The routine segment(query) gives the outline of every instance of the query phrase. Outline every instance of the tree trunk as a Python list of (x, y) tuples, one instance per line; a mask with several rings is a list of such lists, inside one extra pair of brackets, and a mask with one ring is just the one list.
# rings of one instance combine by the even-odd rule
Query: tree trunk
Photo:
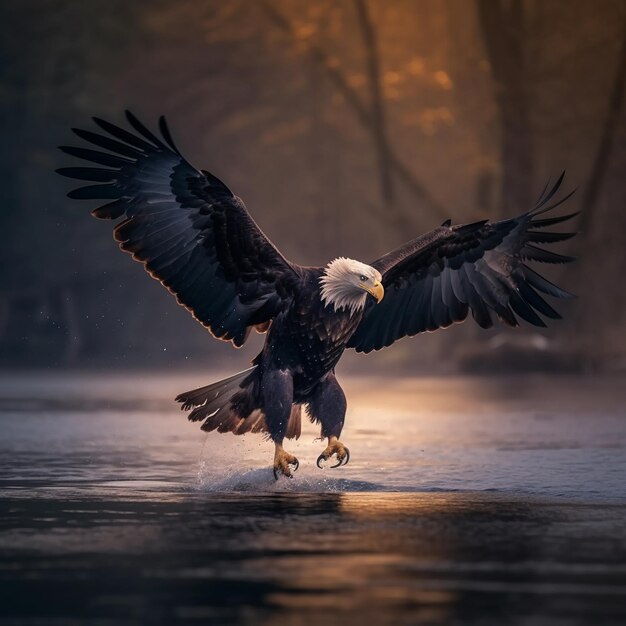
[[(621, 351), (620, 342), (615, 340), (615, 329), (623, 325), (615, 311), (622, 312), (623, 304), (619, 291), (608, 295), (599, 281), (597, 265), (584, 257), (593, 257), (597, 247), (603, 247), (602, 242), (603, 233), (598, 227), (603, 223), (597, 205), (606, 175), (624, 103), (624, 90), (626, 86), (626, 18), (623, 27), (621, 46), (619, 52), (607, 108), (589, 178), (584, 187), (580, 207), (581, 212), (577, 224), (580, 235), (575, 248), (585, 252), (581, 264), (572, 264), (566, 268), (565, 273), (569, 282), (578, 281), (588, 286), (587, 294), (581, 301), (571, 324), (578, 330), (577, 335), (581, 350), (591, 357), (591, 367), (595, 369), (605, 365)], [(597, 324), (598, 307), (602, 307), (602, 315), (606, 323)], [(592, 323), (594, 328), (593, 333), (588, 330)]]
[(626, 20), (625, 18), (623, 30), (622, 40), (606, 115), (588, 183), (585, 187), (582, 200), (581, 213), (578, 226), (586, 243), (591, 239), (592, 222), (597, 201), (606, 173), (620, 116), (622, 112), (624, 96), (624, 89), (626, 82)]
[(534, 199), (532, 193), (533, 161), (531, 129), (524, 43), (524, 13), (522, 0), (476, 0), (479, 22), (494, 82), (500, 121), (500, 151), (502, 171), (501, 184), (501, 214), (530, 210)]
[(532, 186), (533, 172), (532, 145), (530, 133), (530, 119), (526, 96), (522, 82), (514, 84), (514, 79), (509, 86), (506, 94), (502, 94), (500, 99), (501, 119), (501, 151), (502, 171), (501, 208), (502, 215), (510, 215), (511, 211), (520, 213), (533, 207), (534, 199)]
[(355, 0), (355, 7), (362, 33), (365, 49), (367, 70), (372, 110), (372, 129), (378, 164), (378, 168), (380, 177), (381, 195), (384, 204), (391, 205), (394, 201), (394, 194), (392, 173), (388, 147), (389, 143), (386, 127), (386, 120), (384, 108), (384, 99), (381, 86), (379, 55), (376, 37), (368, 9), (366, 0)]

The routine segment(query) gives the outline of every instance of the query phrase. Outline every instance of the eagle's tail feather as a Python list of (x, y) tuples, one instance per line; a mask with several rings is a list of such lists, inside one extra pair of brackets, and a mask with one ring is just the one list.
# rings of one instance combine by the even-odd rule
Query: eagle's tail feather
[[(257, 366), (252, 367), (232, 376), (209, 385), (182, 393), (175, 400), (182, 403), (182, 410), (192, 409), (187, 418), (191, 421), (203, 421), (201, 429), (207, 432), (215, 430), (221, 433), (230, 432), (237, 434), (244, 434), (248, 432), (268, 432), (265, 416), (257, 398), (258, 377)], [(298, 438), (301, 432), (300, 405), (293, 405), (286, 434), (286, 438)]]
[(174, 400), (182, 403), (181, 410), (188, 410), (193, 407), (198, 407), (217, 399), (227, 397), (228, 392), (240, 387), (245, 378), (255, 370), (256, 365), (234, 375), (205, 386), (179, 394)]

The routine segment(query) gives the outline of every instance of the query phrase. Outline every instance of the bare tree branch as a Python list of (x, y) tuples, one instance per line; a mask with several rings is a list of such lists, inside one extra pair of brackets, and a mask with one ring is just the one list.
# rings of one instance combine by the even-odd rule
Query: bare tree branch
[[(350, 86), (342, 72), (331, 63), (328, 55), (321, 47), (312, 42), (308, 42), (308, 52), (314, 63), (324, 70), (328, 78), (342, 96), (355, 115), (360, 124), (370, 133), (374, 133), (374, 126), (372, 115), (363, 104), (358, 95)], [(447, 218), (447, 211), (432, 195), (428, 190), (413, 174), (389, 144), (385, 141), (385, 148), (389, 164), (395, 174), (418, 199), (426, 203), (438, 219)], [(268, 17), (274, 25), (295, 39), (296, 37), (293, 26), (268, 0), (260, 0), (258, 5), (262, 7)], [(412, 226), (412, 220), (405, 216), (397, 216), (398, 221), (404, 222), (406, 226)]]

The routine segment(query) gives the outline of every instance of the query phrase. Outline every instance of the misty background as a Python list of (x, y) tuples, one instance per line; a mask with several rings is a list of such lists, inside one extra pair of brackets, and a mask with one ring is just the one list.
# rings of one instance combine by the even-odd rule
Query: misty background
[(112, 223), (90, 218), (91, 205), (65, 198), (72, 184), (53, 173), (71, 162), (55, 146), (80, 143), (69, 127), (89, 128), (92, 114), (121, 124), (127, 107), (150, 127), (165, 113), (178, 146), (191, 163), (214, 173), (245, 201), (254, 218), (287, 258), (302, 264), (324, 264), (340, 254), (367, 262), (451, 217), (455, 223), (513, 216), (530, 208), (549, 178), (567, 170), (564, 190), (579, 189), (561, 212), (583, 211), (573, 227), (581, 234), (557, 250), (581, 256), (576, 264), (543, 269), (549, 277), (580, 297), (558, 305), (565, 319), (544, 330), (528, 327), (482, 331), (473, 322), (401, 342), (371, 358), (347, 353), (344, 366), (352, 370), (465, 371), (520, 369), (599, 371), (626, 369), (624, 266), (626, 130), (623, 99), (626, 76), (626, 4), (623, 0), (575, 1), (485, 0), (349, 0), (169, 1), (24, 0), (0, 4), (0, 121), (1, 131), (0, 364), (6, 367), (212, 367), (241, 369), (258, 351), (262, 337), (255, 337), (239, 352), (213, 338), (111, 240)]

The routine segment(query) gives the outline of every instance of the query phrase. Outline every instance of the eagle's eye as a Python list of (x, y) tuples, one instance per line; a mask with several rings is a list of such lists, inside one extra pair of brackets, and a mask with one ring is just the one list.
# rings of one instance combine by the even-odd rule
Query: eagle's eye
[(359, 278), (362, 282), (366, 282), (368, 280), (366, 276), (364, 275), (360, 275)]

